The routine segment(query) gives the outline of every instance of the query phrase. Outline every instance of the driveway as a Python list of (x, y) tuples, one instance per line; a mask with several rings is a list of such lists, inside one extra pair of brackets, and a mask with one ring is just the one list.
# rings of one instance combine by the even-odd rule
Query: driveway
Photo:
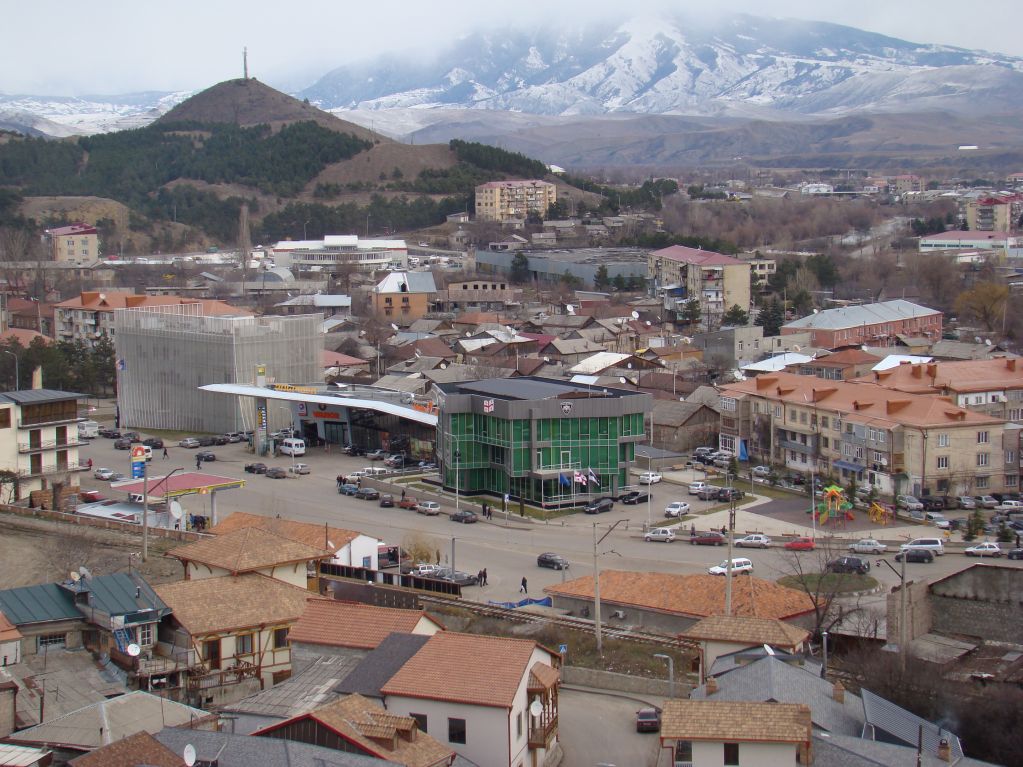
[[(563, 767), (594, 767), (605, 764), (617, 767), (656, 767), (660, 750), (659, 737), (656, 733), (636, 733), (635, 728), (635, 712), (644, 705), (631, 698), (562, 688), (559, 694), (559, 733), (564, 753)], [(650, 698), (659, 706), (663, 706), (663, 699)]]

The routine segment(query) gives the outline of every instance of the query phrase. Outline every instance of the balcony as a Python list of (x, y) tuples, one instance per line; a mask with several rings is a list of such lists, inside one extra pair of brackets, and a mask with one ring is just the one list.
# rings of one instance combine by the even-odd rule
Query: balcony
[(211, 671), (190, 676), (187, 683), (188, 691), (192, 693), (238, 684), (248, 679), (259, 679), (258, 667), (249, 663), (239, 662), (239, 664), (228, 669)]
[(528, 747), (532, 749), (549, 748), (558, 731), (558, 718), (556, 713), (551, 720), (536, 727), (530, 727), (528, 734)]
[(88, 467), (82, 464), (68, 462), (66, 465), (47, 465), (36, 468), (19, 469), (16, 475), (20, 478), (30, 478), (46, 476), (54, 474), (62, 474), (84, 470)]
[(87, 441), (76, 438), (74, 438), (69, 441), (61, 443), (55, 441), (47, 441), (36, 444), (29, 443), (18, 443), (18, 449), (19, 453), (29, 453), (40, 452), (50, 450), (57, 450), (86, 445)]

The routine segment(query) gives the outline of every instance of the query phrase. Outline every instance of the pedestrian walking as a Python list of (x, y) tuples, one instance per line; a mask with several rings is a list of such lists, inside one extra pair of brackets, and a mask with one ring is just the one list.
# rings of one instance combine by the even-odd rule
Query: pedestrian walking
[(528, 588), (527, 579), (524, 575), (520, 584), (520, 593), (528, 594)]
[(696, 533), (695, 523), (691, 523), (690, 533), (691, 537), (695, 537)]
[(436, 564), (440, 564), (441, 558), (441, 554), (439, 549), (437, 549), (435, 553), (435, 556)]
[(1020, 548), (1021, 544), (1021, 537), (1019, 533), (1018, 532), (1015, 536), (1015, 542), (1016, 548)]
[(196, 459), (196, 468), (197, 470), (201, 470), (202, 466), (202, 460), (201, 456), (197, 456)]
[(406, 491), (403, 487), (403, 489), (401, 493), (401, 499), (403, 502), (406, 498)]
[(168, 450), (165, 446), (163, 449), (162, 456), (163, 459), (167, 459), (169, 455)]
[(488, 585), (488, 573), (486, 568), (485, 567), (482, 571), (483, 579), (483, 584), (484, 586)]
[(480, 586), (484, 586), (485, 582), (482, 569), (477, 574), (477, 584)]
[(337, 489), (340, 493), (343, 483), (344, 479), (343, 475), (339, 474), (336, 478)]

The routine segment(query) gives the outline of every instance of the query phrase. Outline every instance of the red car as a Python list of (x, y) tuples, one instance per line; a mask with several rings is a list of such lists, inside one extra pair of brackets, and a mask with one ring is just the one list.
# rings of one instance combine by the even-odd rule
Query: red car
[(784, 549), (800, 551), (810, 551), (815, 549), (815, 543), (812, 538), (800, 537), (787, 542), (784, 546)]
[(693, 545), (710, 545), (719, 546), (724, 545), (726, 541), (724, 536), (720, 533), (711, 531), (700, 532), (695, 535), (690, 537), (690, 543)]

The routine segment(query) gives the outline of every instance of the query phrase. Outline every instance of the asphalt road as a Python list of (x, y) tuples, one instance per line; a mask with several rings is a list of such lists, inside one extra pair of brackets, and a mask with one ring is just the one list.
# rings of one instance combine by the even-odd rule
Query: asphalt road
[[(635, 712), (646, 704), (632, 698), (562, 688), (559, 694), (559, 734), (564, 752), (563, 767), (594, 767), (605, 764), (617, 767), (657, 767), (661, 750), (658, 735), (654, 733), (637, 733), (635, 729)], [(651, 700), (652, 705), (663, 706), (663, 699)], [(660, 763), (666, 764), (671, 760), (666, 757)]]
[[(397, 508), (380, 508), (377, 503), (338, 495), (335, 477), (340, 473), (351, 472), (371, 464), (366, 458), (314, 450), (298, 460), (311, 465), (312, 474), (280, 480), (243, 473), (244, 464), (257, 460), (241, 443), (211, 448), (219, 460), (204, 464), (204, 471), (247, 480), (243, 489), (219, 492), (217, 504), (221, 518), (236, 510), (351, 528), (399, 545), (408, 536), (423, 536), (450, 561), (453, 544), (456, 568), (472, 573), (488, 568), (489, 587), (465, 589), (467, 599), (516, 600), (521, 577), (527, 577), (530, 596), (542, 596), (543, 586), (593, 572), (593, 524), (598, 525), (598, 536), (617, 520), (625, 520), (599, 546), (600, 569), (701, 573), (726, 558), (725, 547), (690, 546), (685, 536), (671, 544), (642, 541), (644, 522), (666, 523), (662, 510), (672, 501), (684, 500), (700, 511), (711, 505), (686, 494), (686, 488), (662, 482), (654, 486), (650, 505), (627, 506), (617, 502), (612, 512), (593, 516), (578, 514), (538, 524), (512, 516), (506, 525), (500, 518), (470, 525), (453, 524), (445, 514), (432, 518)], [(818, 560), (840, 552), (794, 553), (773, 547), (766, 550), (739, 550), (733, 555), (750, 557), (757, 575), (771, 580), (792, 572), (796, 556), (808, 560), (803, 567), (811, 570)], [(94, 468), (102, 466), (129, 474), (128, 451), (114, 451), (111, 440), (100, 438), (81, 450), (83, 460), (92, 458)], [(931, 564), (907, 564), (907, 577), (936, 580), (976, 562), (957, 554), (947, 554)], [(152, 477), (180, 466), (193, 471), (196, 451), (169, 445), (170, 457), (163, 460), (158, 449), (149, 468)], [(573, 565), (567, 573), (536, 567), (536, 554), (551, 550), (567, 557)], [(758, 514), (790, 513), (799, 500), (776, 501), (756, 508)], [(208, 513), (208, 497), (196, 495), (181, 499), (187, 513)], [(119, 495), (104, 483), (83, 472), (82, 487), (98, 489), (112, 497)], [(887, 585), (898, 583), (898, 577), (887, 568), (875, 566), (871, 574)], [(269, 465), (290, 466), (290, 457), (260, 459)], [(1021, 566), (1023, 562), (1001, 560), (1002, 565)], [(454, 503), (445, 503), (444, 511), (452, 511)]]

